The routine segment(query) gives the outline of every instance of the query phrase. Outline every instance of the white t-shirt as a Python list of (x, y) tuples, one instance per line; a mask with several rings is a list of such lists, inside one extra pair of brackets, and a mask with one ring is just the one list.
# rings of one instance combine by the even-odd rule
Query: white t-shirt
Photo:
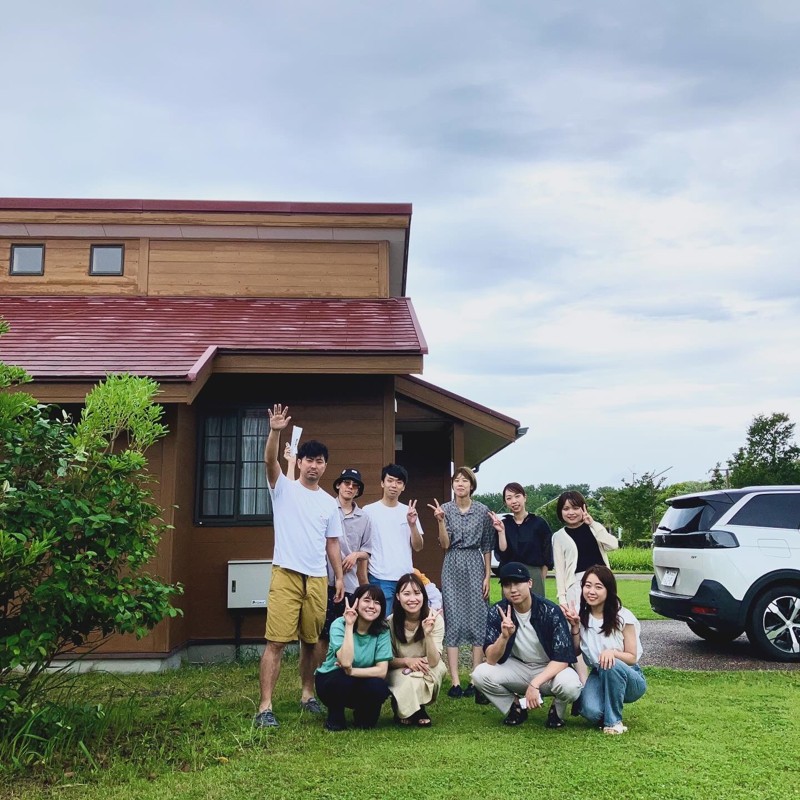
[[(395, 581), (401, 576), (412, 571), (412, 550), (410, 540), (410, 529), (406, 518), (408, 506), (400, 503), (392, 507), (385, 505), (381, 500), (363, 507), (364, 512), (371, 518), (373, 526), (373, 550), (369, 565), (369, 571), (372, 576), (382, 580)], [(422, 531), (418, 523), (417, 528), (422, 536)]]
[(539, 668), (548, 665), (550, 660), (539, 639), (537, 634), (530, 621), (531, 609), (524, 614), (514, 610), (517, 620), (517, 629), (511, 653), (512, 656), (528, 665)]
[(643, 651), (640, 638), (640, 624), (631, 611), (623, 607), (619, 613), (619, 617), (622, 621), (623, 626), (614, 630), (609, 637), (601, 633), (602, 619), (597, 619), (590, 614), (588, 621), (588, 628), (581, 627), (581, 650), (587, 663), (594, 668), (598, 666), (600, 653), (604, 650), (608, 649), (617, 650), (624, 650), (624, 640), (623, 631), (624, 625), (630, 624), (634, 626), (636, 637), (636, 663), (640, 660)]
[(291, 481), (281, 472), (274, 488), (270, 487), (273, 508), (275, 539), (273, 564), (312, 577), (327, 577), (326, 558), (326, 538), (340, 538), (342, 534), (341, 519), (337, 502), (333, 497), (320, 488), (313, 490), (306, 488), (299, 480)]

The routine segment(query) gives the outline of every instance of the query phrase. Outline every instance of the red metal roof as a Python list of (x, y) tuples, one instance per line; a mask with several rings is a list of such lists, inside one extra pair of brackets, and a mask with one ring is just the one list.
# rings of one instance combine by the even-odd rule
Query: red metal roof
[(0, 297), (0, 315), (11, 324), (11, 331), (0, 338), (0, 360), (25, 367), (36, 380), (96, 379), (114, 371), (150, 376), (161, 381), (193, 381), (197, 370), (216, 353), (246, 353), (261, 354), (296, 353), (427, 354), (427, 346), (409, 298), (365, 299), (284, 299), (101, 297)]
[(411, 215), (413, 206), (409, 203), (323, 203), (301, 202), (244, 201), (178, 200), (33, 198), (32, 198), (0, 198), (0, 210), (25, 211), (67, 210), (76, 211), (162, 212), (229, 213), (304, 214), (371, 215)]

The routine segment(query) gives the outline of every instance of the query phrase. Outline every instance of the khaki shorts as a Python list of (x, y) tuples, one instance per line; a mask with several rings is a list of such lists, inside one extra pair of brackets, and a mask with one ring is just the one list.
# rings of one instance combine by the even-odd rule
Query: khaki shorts
[(291, 642), (298, 639), (309, 644), (317, 643), (324, 624), (326, 611), (328, 581), (327, 576), (312, 577), (277, 566), (273, 566), (269, 593), (265, 636), (267, 640), (278, 642)]

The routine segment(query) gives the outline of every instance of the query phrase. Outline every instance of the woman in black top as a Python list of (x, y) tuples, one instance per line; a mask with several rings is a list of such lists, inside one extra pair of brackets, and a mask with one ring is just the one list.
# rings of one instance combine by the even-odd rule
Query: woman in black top
[(580, 492), (572, 490), (562, 493), (557, 502), (557, 513), (565, 526), (554, 533), (552, 543), (554, 555), (558, 603), (578, 609), (581, 593), (580, 582), (586, 569), (597, 564), (609, 567), (607, 551), (618, 549), (618, 540), (588, 513), (585, 500)]
[(518, 483), (509, 483), (504, 487), (503, 494), (504, 502), (511, 513), (503, 517), (493, 514), (492, 520), (497, 536), (496, 557), (501, 566), (509, 562), (519, 562), (527, 565), (533, 584), (533, 591), (543, 598), (545, 594), (545, 581), (548, 570), (553, 568), (552, 532), (546, 520), (526, 510), (526, 490)]

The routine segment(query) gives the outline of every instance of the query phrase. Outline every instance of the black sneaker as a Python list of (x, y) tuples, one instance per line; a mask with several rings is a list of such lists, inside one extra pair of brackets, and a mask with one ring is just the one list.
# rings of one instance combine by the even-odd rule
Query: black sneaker
[(469, 698), (475, 696), (476, 690), (473, 684), (469, 683), (465, 690), (463, 692), (463, 696)]
[(565, 726), (565, 722), (559, 717), (554, 702), (550, 708), (545, 725), (546, 728), (553, 729), (561, 728)]
[(448, 693), (448, 697), (455, 699), (461, 699), (464, 695), (464, 691), (459, 684), (455, 684), (449, 689)]
[(346, 724), (342, 721), (333, 720), (329, 716), (324, 725), (324, 730), (331, 732), (340, 732), (346, 730)]
[(511, 707), (507, 715), (503, 721), (503, 724), (510, 726), (516, 726), (520, 725), (526, 721), (528, 717), (528, 712), (526, 709), (522, 709), (519, 704), (515, 702)]
[(272, 710), (268, 709), (260, 712), (254, 717), (253, 723), (254, 727), (262, 729), (279, 727), (279, 723), (276, 718)]
[(478, 705), (489, 705), (490, 701), (482, 691), (475, 689), (475, 703)]
[(313, 696), (305, 701), (301, 701), (300, 706), (301, 710), (316, 715), (320, 715), (324, 712), (316, 697)]

